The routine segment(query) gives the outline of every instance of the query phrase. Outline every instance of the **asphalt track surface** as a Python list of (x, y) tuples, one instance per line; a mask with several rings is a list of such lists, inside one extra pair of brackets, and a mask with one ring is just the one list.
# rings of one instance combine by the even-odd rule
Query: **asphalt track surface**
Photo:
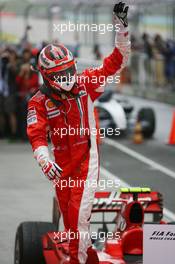
[[(102, 145), (101, 154), (101, 163), (104, 168), (111, 173), (129, 185), (134, 186), (146, 187), (150, 187), (154, 190), (162, 193), (164, 198), (164, 207), (174, 213), (171, 220), (175, 220), (175, 172), (175, 164), (174, 160), (175, 154), (175, 147), (169, 146), (162, 146), (153, 140), (145, 142), (141, 145), (136, 145), (131, 142), (133, 141), (123, 140), (117, 140), (116, 144), (107, 139), (107, 144)], [(147, 159), (142, 161), (137, 159), (141, 156), (147, 157), (151, 164), (144, 163)], [(119, 149), (121, 146), (125, 146), (124, 152)], [(133, 156), (130, 155), (130, 150), (134, 150), (134, 153), (132, 151)], [(135, 157), (135, 153), (140, 155)], [(169, 171), (173, 173), (169, 175)], [(157, 164), (162, 166), (156, 166)]]
[[(33, 220), (42, 221), (51, 221), (52, 203), (52, 198), (54, 194), (54, 188), (41, 173), (33, 157), (29, 144), (19, 143), (10, 144), (4, 140), (0, 142), (0, 264), (13, 264), (13, 259), (14, 241), (16, 229), (20, 222)], [(166, 105), (149, 102), (155, 108), (157, 117), (159, 121), (154, 139), (147, 141), (140, 145), (133, 145), (131, 137), (124, 139), (117, 138), (111, 143), (109, 140), (101, 146), (101, 179), (106, 178), (118, 178), (122, 180), (121, 185), (126, 184), (134, 186), (148, 186), (163, 193), (165, 206), (170, 220), (175, 220), (175, 178), (174, 174), (175, 170), (175, 147), (164, 144), (167, 140), (170, 127), (173, 108)], [(131, 98), (138, 108), (146, 103), (146, 101), (134, 98)]]

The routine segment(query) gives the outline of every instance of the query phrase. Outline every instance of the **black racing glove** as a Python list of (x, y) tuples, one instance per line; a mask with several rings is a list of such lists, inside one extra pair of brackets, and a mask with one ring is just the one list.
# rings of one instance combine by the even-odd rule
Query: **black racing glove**
[(118, 2), (120, 3), (115, 4), (113, 11), (114, 15), (118, 18), (125, 28), (126, 27), (128, 26), (128, 18), (127, 18), (129, 6), (126, 6), (126, 4), (122, 2)]

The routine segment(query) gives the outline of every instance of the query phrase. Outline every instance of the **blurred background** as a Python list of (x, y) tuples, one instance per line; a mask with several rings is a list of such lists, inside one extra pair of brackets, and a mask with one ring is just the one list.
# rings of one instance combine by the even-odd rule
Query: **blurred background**
[[(29, 0), (27, 1), (13, 0), (15, 1), (0, 1), (0, 55), (1, 59), (0, 112), (0, 137), (8, 136), (13, 139), (19, 136), (23, 139), (26, 139), (24, 122), (25, 122), (26, 101), (38, 88), (40, 80), (36, 74), (31, 72), (29, 68), (29, 62), (36, 57), (39, 51), (49, 42), (64, 43), (79, 59), (79, 71), (88, 66), (100, 64), (95, 61), (100, 60), (109, 53), (114, 45), (114, 31), (92, 31), (65, 30), (61, 32), (57, 29), (60, 24), (67, 25), (71, 23), (76, 24), (100, 24), (105, 25), (113, 23), (112, 14), (112, 9), (115, 1), (77, 1), (66, 1)], [(132, 50), (128, 67), (122, 72), (120, 85), (117, 85), (116, 89), (125, 94), (140, 96), (146, 98), (174, 104), (175, 98), (175, 9), (173, 0), (169, 0), (165, 1), (159, 0), (152, 2), (148, 0), (129, 0), (130, 8), (129, 20), (131, 32)], [(19, 128), (18, 123), (23, 124), (23, 127)], [(9, 128), (5, 132), (5, 125)]]
[[(58, 28), (63, 24), (65, 29), (69, 24), (104, 25), (113, 23), (112, 9), (116, 1), (106, 0), (61, 0), (55, 1), (49, 0), (0, 0), (0, 222), (0, 263), (5, 264), (12, 263), (15, 231), (17, 226), (21, 221), (32, 220), (50, 220), (52, 203), (53, 189), (42, 175), (32, 156), (32, 152), (27, 140), (26, 131), (26, 114), (28, 101), (38, 89), (42, 82), (41, 76), (30, 70), (31, 63), (35, 63), (40, 50), (48, 43), (62, 43), (70, 49), (76, 58), (79, 72), (88, 67), (99, 66), (102, 62), (103, 58), (109, 54), (114, 46), (114, 32), (105, 30), (91, 31), (66, 30), (62, 33)], [(175, 96), (175, 0), (127, 0), (126, 2), (130, 5), (129, 22), (131, 37), (131, 55), (127, 66), (120, 75), (120, 84), (114, 83), (107, 85), (104, 97), (96, 103), (101, 126), (113, 126), (121, 128), (122, 136), (110, 139), (102, 140), (101, 149), (101, 175), (106, 178), (115, 177), (121, 180), (121, 185), (147, 186), (161, 192), (164, 197), (164, 210), (165, 218), (175, 222), (175, 202), (174, 198), (175, 182), (175, 166), (174, 162), (175, 150), (175, 116), (174, 112)], [(108, 106), (115, 102), (116, 106), (111, 113)]]

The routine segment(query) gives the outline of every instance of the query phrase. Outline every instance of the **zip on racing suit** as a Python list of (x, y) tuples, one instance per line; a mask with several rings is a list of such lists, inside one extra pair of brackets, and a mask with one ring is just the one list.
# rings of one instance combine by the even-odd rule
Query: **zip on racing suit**
[[(116, 46), (111, 54), (103, 60), (103, 65), (98, 68), (86, 69), (79, 77), (70, 92), (52, 96), (58, 103), (54, 105), (53, 100), (39, 90), (30, 100), (28, 106), (28, 124), (27, 131), (34, 153), (40, 148), (48, 146), (47, 139), (48, 132), (49, 133), (53, 148), (55, 163), (59, 165), (62, 170), (60, 180), (56, 185), (56, 195), (63, 217), (65, 228), (77, 236), (70, 240), (69, 246), (70, 248), (70, 264), (86, 263), (87, 257), (87, 250), (91, 245), (91, 240), (89, 235), (84, 236), (84, 234), (89, 234), (89, 224), (96, 185), (90, 183), (98, 180), (99, 170), (99, 159), (96, 134), (94, 132), (96, 128), (94, 113), (93, 102), (104, 92), (104, 87), (101, 83), (100, 79), (102, 75), (106, 79), (110, 76), (120, 72), (125, 66), (128, 59), (130, 47), (130, 43), (128, 34), (128, 30), (124, 30), (117, 35)], [(70, 186), (70, 180), (73, 180), (73, 186)], [(64, 182), (64, 186), (61, 187), (60, 181)], [(87, 184), (79, 184), (83, 182), (89, 183)], [(94, 78), (97, 80), (94, 83)]]

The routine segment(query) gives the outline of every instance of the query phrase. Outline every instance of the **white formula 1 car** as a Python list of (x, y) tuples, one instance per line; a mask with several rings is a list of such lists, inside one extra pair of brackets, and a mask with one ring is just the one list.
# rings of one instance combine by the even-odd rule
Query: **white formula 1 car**
[(143, 134), (145, 138), (151, 138), (153, 135), (155, 131), (156, 120), (155, 115), (153, 109), (147, 107), (145, 108), (141, 108), (136, 115), (136, 116), (131, 119), (131, 115), (134, 109), (134, 105), (126, 98), (125, 97), (110, 90), (108, 90), (104, 92), (104, 93), (95, 103), (95, 107), (97, 108), (99, 115), (100, 127), (106, 129), (110, 127), (111, 128), (116, 129), (114, 128), (119, 128), (121, 133), (121, 135), (125, 135), (134, 128), (136, 122), (138, 121), (141, 123), (142, 129)]

